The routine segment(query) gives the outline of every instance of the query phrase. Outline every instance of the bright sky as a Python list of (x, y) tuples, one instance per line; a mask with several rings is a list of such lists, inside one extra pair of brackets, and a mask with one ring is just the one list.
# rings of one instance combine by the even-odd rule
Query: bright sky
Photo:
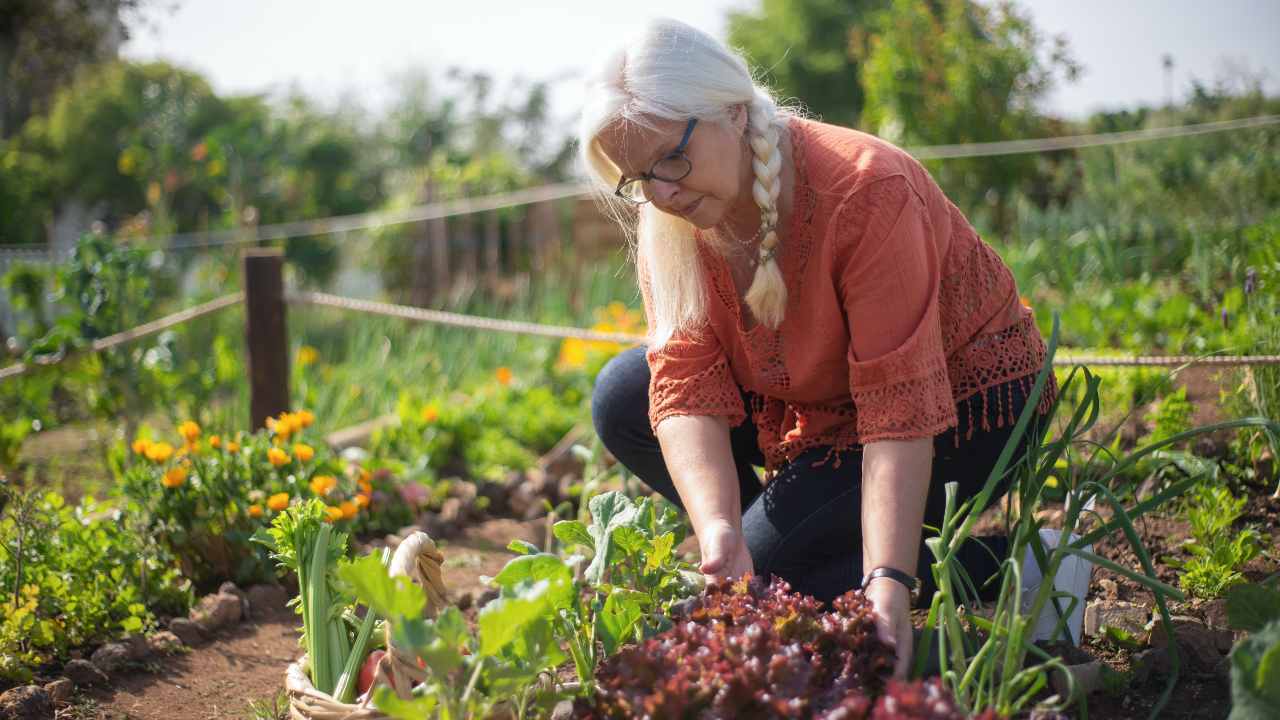
[[(491, 72), (496, 78), (559, 79), (552, 99), (555, 115), (569, 119), (578, 103), (580, 71), (630, 29), (648, 16), (674, 16), (723, 37), (727, 9), (755, 6), (758, 0), (647, 0), (642, 4), (576, 0), (558, 0), (550, 11), (523, 0), (376, 0), (355, 5), (348, 0), (183, 0), (175, 13), (152, 12), (153, 31), (141, 31), (125, 46), (124, 55), (135, 58), (163, 58), (203, 72), (222, 93), (281, 91), (293, 86), (332, 104), (353, 96), (374, 109), (388, 101), (389, 77), (416, 67), (438, 72), (454, 65)], [(1185, 96), (1192, 77), (1211, 82), (1233, 66), (1265, 75), (1264, 87), (1271, 95), (1280, 92), (1280, 1), (1264, 0), (1019, 0), (1046, 35), (1064, 34), (1086, 71), (1077, 84), (1062, 87), (1046, 102), (1049, 109), (1075, 118), (1097, 109), (1164, 102), (1165, 82), (1160, 58), (1167, 52), (1174, 57), (1174, 99)]]

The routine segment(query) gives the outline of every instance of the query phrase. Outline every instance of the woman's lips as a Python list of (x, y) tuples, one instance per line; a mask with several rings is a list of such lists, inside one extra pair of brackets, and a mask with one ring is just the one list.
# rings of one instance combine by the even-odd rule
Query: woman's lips
[(703, 198), (700, 197), (699, 199), (685, 208), (680, 211), (681, 215), (687, 216), (695, 210), (700, 204)]

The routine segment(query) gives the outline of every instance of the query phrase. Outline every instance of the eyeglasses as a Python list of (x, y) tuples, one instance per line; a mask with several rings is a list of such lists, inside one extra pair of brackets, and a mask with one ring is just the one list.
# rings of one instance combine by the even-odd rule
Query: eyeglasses
[(656, 161), (648, 172), (636, 178), (621, 177), (614, 195), (638, 205), (649, 201), (644, 191), (644, 182), (654, 180), (661, 180), (667, 182), (677, 182), (689, 175), (692, 169), (691, 161), (684, 152), (698, 118), (690, 118), (680, 143), (672, 152)]

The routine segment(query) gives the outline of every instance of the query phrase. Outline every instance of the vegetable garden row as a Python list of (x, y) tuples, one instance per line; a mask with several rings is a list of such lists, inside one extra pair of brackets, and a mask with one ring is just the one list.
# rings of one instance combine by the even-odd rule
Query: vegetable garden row
[[(184, 615), (198, 594), (231, 579), (242, 585), (283, 581), (296, 589), (306, 655), (296, 669), (311, 689), (392, 717), (698, 717), (1013, 717), (1039, 706), (1077, 711), (1092, 697), (1106, 708), (1108, 691), (1138, 683), (1138, 657), (1172, 671), (1171, 692), (1199, 675), (1221, 676), (1221, 667), (1200, 667), (1196, 649), (1169, 652), (1205, 601), (1225, 597), (1225, 622), (1238, 632), (1227, 664), (1233, 702), (1242, 717), (1263, 717), (1274, 708), (1274, 664), (1280, 651), (1280, 598), (1274, 553), (1278, 504), (1224, 451), (1209, 459), (1190, 451), (1196, 437), (1227, 437), (1236, 447), (1278, 427), (1259, 417), (1193, 428), (1185, 389), (1167, 392), (1144, 419), (1141, 442), (1098, 442), (1104, 385), (1160, 383), (1156, 372), (1094, 374), (1081, 367), (1060, 375), (1064, 387), (1053, 434), (1015, 473), (1016, 500), (982, 519), (968, 505), (952, 508), (933, 545), (940, 591), (923, 621), (915, 682), (888, 682), (891, 654), (875, 637), (867, 604), (855, 591), (828, 608), (757, 578), (707, 587), (678, 548), (689, 532), (672, 507), (644, 496), (596, 449), (575, 445), (556, 479), (528, 469), (582, 418), (583, 395), (573, 387), (528, 383), (501, 367), (489, 381), (464, 393), (401, 401), (399, 424), (375, 434), (367, 450), (336, 454), (314, 430), (315, 415), (305, 410), (282, 414), (258, 432), (215, 432), (187, 420), (166, 437), (146, 428), (111, 455), (120, 482), (110, 501), (68, 504), (56, 493), (7, 490), (5, 576), (4, 673), (13, 683), (55, 678), (72, 653), (152, 632)], [(1102, 549), (1093, 559), (1116, 592), (1156, 608), (1157, 623), (1096, 620), (1091, 650), (1128, 652), (1100, 685), (1064, 650), (1026, 644), (1030, 621), (1052, 597), (1047, 585), (1035, 599), (1018, 597), (1016, 567), (1008, 569), (1000, 602), (984, 610), (969, 598), (970, 579), (956, 575), (949, 557), (979, 523), (1006, 522), (1015, 540), (1014, 557), (1042, 526), (1075, 531)], [(400, 548), (425, 548), (439, 562), (460, 522), (514, 511), (525, 516), (547, 515), (552, 532), (542, 546), (513, 540), (514, 557), (490, 582), (498, 594), (480, 607), (460, 610), (439, 584), (393, 573), (379, 537), (401, 531)], [(1174, 578), (1158, 571), (1139, 528), (1156, 516), (1186, 519), (1194, 537)], [(598, 364), (618, 348), (565, 343), (557, 363)], [(1050, 569), (1079, 548), (1064, 548), (1043, 558)], [(1264, 524), (1242, 528), (1246, 502)], [(430, 529), (439, 542), (404, 531), (410, 524)], [(1230, 479), (1255, 498), (1232, 493)], [(624, 309), (604, 311), (626, 324)], [(1165, 651), (1153, 659), (1147, 643)]]

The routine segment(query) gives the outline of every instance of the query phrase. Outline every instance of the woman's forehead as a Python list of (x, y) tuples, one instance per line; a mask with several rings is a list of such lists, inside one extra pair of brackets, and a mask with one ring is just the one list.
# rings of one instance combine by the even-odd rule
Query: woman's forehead
[(672, 149), (680, 140), (687, 122), (656, 119), (642, 123), (624, 118), (620, 118), (604, 127), (597, 136), (603, 151), (625, 175), (637, 175), (648, 170), (652, 163), (665, 151)]

